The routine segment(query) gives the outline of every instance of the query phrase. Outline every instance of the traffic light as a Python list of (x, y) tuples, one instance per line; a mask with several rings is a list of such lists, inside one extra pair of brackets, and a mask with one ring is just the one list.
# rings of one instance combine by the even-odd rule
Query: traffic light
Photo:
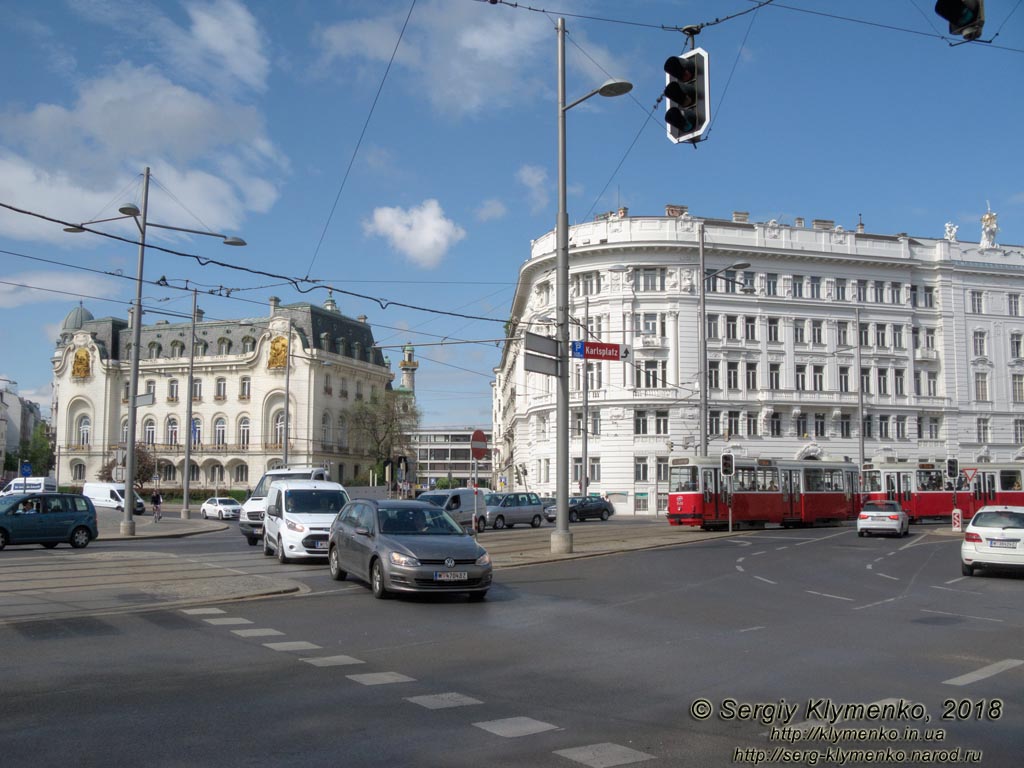
[(709, 77), (709, 56), (703, 48), (696, 48), (680, 56), (669, 57), (665, 62), (666, 82), (665, 90), (667, 135), (671, 141), (677, 143), (698, 141), (707, 128), (711, 120)]
[(958, 459), (954, 458), (947, 458), (946, 463), (946, 476), (950, 479), (955, 479), (959, 477), (959, 466)]
[(720, 459), (720, 469), (722, 477), (732, 477), (734, 474), (734, 455), (731, 453), (722, 453)]
[(949, 33), (961, 35), (968, 41), (977, 39), (981, 36), (984, 23), (984, 0), (937, 0), (935, 8), (936, 13), (949, 22)]

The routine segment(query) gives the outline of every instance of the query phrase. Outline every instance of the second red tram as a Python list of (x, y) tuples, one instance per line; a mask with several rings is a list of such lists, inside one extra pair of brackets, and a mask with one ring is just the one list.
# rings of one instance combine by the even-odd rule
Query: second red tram
[(735, 476), (727, 478), (721, 476), (718, 458), (713, 457), (674, 458), (670, 467), (669, 509), (667, 515), (670, 524), (699, 527), (706, 530), (727, 528), (731, 517), (733, 528), (749, 528), (777, 524), (787, 527), (819, 525), (854, 519), (858, 511), (857, 467), (853, 463), (822, 460), (791, 460), (735, 457)]

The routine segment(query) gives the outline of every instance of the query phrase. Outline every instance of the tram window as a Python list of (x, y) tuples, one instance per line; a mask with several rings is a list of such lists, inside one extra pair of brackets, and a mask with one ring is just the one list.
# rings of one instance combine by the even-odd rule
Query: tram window
[(756, 490), (756, 470), (752, 468), (736, 468), (735, 472), (734, 485), (736, 491), (751, 491)]
[(1020, 470), (1001, 470), (999, 474), (1000, 490), (1006, 491), (1011, 490), (1021, 490), (1020, 474)]
[(823, 471), (819, 469), (807, 469), (805, 473), (805, 491), (822, 491), (824, 488)]
[(943, 472), (936, 470), (919, 470), (917, 473), (917, 489), (920, 491), (939, 491), (944, 489)]
[(773, 469), (764, 469), (758, 470), (757, 477), (757, 490), (774, 492), (779, 490), (777, 478), (777, 470)]
[(827, 469), (809, 468), (805, 470), (805, 490), (812, 492), (819, 492), (840, 491), (844, 489), (843, 475), (842, 470), (836, 469)]
[(864, 472), (864, 490), (867, 492), (879, 492), (882, 490), (881, 481), (881, 473), (876, 471)]
[(692, 492), (698, 490), (698, 468), (694, 466), (686, 466), (682, 467), (671, 467), (670, 486), (674, 492)]

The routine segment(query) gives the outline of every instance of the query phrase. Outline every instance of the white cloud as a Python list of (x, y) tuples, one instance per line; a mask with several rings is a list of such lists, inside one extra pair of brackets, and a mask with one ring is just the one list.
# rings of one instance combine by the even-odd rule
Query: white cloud
[(549, 206), (549, 190), (551, 185), (548, 178), (546, 169), (540, 166), (532, 165), (524, 165), (516, 172), (516, 179), (528, 189), (532, 213), (539, 213)]
[(497, 199), (489, 199), (482, 202), (476, 211), (476, 218), (480, 221), (487, 221), (500, 219), (507, 215), (507, 208), (503, 202)]
[(28, 271), (20, 273), (5, 275), (0, 285), (0, 308), (10, 308), (27, 305), (34, 305), (45, 302), (59, 302), (66, 306), (77, 297), (102, 298), (118, 296), (119, 280), (77, 271), (66, 272), (54, 271)]
[(384, 237), (394, 249), (408, 257), (412, 262), (422, 267), (431, 268), (438, 266), (446, 252), (466, 235), (465, 230), (446, 217), (438, 201), (434, 199), (427, 199), (420, 206), (406, 210), (395, 207), (382, 207), (374, 210), (371, 221), (363, 221), (364, 232), (369, 235), (378, 235)]

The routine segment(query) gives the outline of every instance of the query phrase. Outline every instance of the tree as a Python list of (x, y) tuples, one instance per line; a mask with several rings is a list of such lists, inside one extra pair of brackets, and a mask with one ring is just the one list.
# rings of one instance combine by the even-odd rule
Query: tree
[[(137, 444), (135, 451), (135, 480), (134, 487), (138, 490), (151, 481), (156, 469), (156, 461), (151, 451), (144, 444)], [(98, 472), (97, 479), (101, 481), (113, 481), (113, 468), (118, 465), (117, 458), (111, 458)]]
[(368, 401), (359, 401), (348, 411), (348, 421), (350, 432), (358, 443), (370, 448), (376, 465), (382, 470), (384, 460), (401, 455), (412, 456), (411, 437), (413, 431), (418, 427), (421, 415), (410, 396), (387, 389), (383, 394)]
[(33, 432), (30, 440), (22, 444), (20, 455), (22, 459), (30, 462), (32, 466), (33, 476), (47, 476), (54, 465), (54, 452), (53, 447), (46, 424), (39, 422)]

